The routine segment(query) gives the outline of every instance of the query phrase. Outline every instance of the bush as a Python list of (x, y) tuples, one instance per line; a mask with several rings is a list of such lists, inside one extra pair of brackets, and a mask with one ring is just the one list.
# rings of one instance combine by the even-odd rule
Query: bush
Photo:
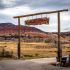
[(0, 53), (0, 57), (5, 57), (9, 58), (10, 57), (11, 59), (12, 55), (12, 52), (6, 51)]

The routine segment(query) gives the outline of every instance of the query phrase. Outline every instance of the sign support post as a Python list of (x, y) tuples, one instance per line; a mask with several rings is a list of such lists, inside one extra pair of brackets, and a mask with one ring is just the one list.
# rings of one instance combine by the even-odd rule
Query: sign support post
[(20, 23), (20, 18), (18, 18), (18, 48), (17, 49), (18, 59), (20, 59), (21, 52), (20, 47), (21, 49), (20, 40), (20, 36), (21, 38), (20, 31), (21, 30)]
[(57, 57), (57, 61), (60, 62), (61, 62), (62, 54), (62, 47), (60, 45), (60, 12), (56, 13), (58, 14), (57, 18), (58, 16), (58, 46)]

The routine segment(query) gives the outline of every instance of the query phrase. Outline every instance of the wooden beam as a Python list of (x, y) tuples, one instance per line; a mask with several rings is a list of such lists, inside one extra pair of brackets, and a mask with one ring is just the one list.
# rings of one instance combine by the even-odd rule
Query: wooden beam
[(62, 9), (64, 10), (59, 10), (46, 12), (42, 12), (33, 14), (24, 15), (18, 16), (13, 17), (15, 18), (21, 18), (31, 16), (44, 14), (50, 14), (60, 12), (68, 11), (68, 9)]

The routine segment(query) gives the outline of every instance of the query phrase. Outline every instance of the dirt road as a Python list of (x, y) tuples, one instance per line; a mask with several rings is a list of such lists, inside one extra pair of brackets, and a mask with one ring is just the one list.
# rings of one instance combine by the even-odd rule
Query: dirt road
[(25, 60), (6, 60), (0, 61), (0, 70), (70, 70), (70, 68), (66, 68), (53, 66), (48, 63), (53, 62), (55, 62), (55, 58), (49, 58), (51, 59), (44, 58), (43, 59), (39, 59)]

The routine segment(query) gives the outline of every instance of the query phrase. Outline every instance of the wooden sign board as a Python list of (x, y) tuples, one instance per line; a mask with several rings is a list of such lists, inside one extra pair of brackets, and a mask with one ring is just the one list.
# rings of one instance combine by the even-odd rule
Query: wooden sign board
[(45, 24), (49, 24), (49, 18), (36, 18), (38, 19), (34, 19), (26, 20), (25, 23), (27, 25), (40, 25)]

